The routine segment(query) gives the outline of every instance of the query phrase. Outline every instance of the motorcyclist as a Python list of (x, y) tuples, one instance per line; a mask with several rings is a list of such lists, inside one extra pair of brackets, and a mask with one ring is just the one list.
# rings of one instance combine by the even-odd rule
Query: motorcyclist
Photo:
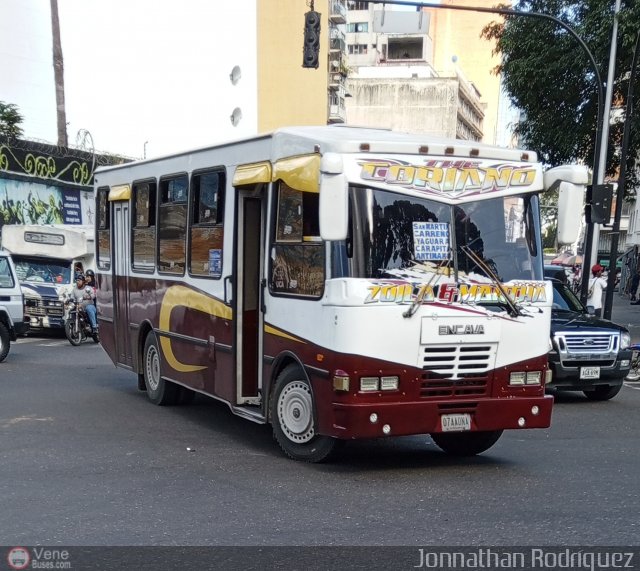
[(94, 271), (90, 269), (88, 269), (85, 273), (85, 279), (86, 285), (87, 287), (91, 287), (93, 291), (94, 304), (95, 304), (95, 300), (97, 288)]
[(97, 333), (97, 322), (96, 307), (94, 302), (95, 296), (95, 291), (93, 287), (86, 285), (84, 274), (78, 274), (76, 277), (76, 283), (70, 295), (75, 299), (79, 307), (82, 307), (88, 317), (93, 333)]

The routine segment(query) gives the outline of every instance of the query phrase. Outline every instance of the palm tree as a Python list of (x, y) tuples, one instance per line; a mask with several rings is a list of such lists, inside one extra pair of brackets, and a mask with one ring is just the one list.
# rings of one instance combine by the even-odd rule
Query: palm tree
[(51, 11), (53, 49), (53, 60), (56, 96), (57, 120), (58, 142), (59, 146), (67, 147), (68, 145), (66, 126), (66, 116), (64, 86), (64, 73), (59, 21), (57, 0), (50, 0)]

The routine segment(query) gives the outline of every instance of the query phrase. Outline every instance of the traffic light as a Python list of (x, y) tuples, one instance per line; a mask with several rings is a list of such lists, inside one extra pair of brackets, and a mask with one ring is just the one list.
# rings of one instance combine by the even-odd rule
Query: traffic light
[(321, 14), (312, 10), (305, 14), (304, 40), (303, 53), (303, 68), (319, 68), (320, 32)]
[(614, 189), (612, 184), (595, 184), (587, 188), (587, 207), (585, 212), (587, 223), (608, 224), (611, 218), (611, 210), (613, 194)]

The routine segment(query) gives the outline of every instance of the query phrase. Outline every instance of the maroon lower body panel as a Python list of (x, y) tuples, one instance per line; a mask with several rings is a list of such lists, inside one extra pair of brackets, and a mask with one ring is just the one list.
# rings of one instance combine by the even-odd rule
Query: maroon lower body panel
[[(434, 433), (441, 432), (441, 415), (461, 411), (460, 402), (449, 403), (445, 401), (433, 402), (414, 402), (375, 403), (359, 404), (333, 403), (334, 424), (327, 435), (343, 439), (354, 439)], [(471, 431), (490, 431), (503, 429), (546, 428), (550, 426), (553, 397), (548, 395), (507, 398), (487, 398), (468, 405), (465, 409), (471, 418)], [(371, 422), (371, 416), (374, 412), (377, 417), (376, 422)], [(388, 434), (382, 432), (385, 425), (390, 427)], [(524, 418), (524, 425), (518, 422), (520, 418)], [(535, 406), (538, 410), (536, 415), (532, 410)], [(453, 404), (455, 408), (449, 408)]]

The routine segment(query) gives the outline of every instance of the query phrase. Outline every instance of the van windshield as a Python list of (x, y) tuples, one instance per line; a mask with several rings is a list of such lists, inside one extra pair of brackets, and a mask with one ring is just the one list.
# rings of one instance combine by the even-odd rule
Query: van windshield
[(60, 260), (42, 260), (30, 258), (18, 258), (14, 257), (14, 263), (19, 281), (24, 282), (40, 282), (58, 284), (67, 284), (71, 283), (71, 262)]
[(421, 273), (442, 273), (443, 266), (449, 267), (461, 280), (486, 281), (487, 273), (482, 266), (486, 265), (503, 282), (511, 280), (543, 280), (537, 196), (533, 195), (518, 195), (480, 200), (457, 205), (443, 204), (432, 200), (404, 195), (368, 187), (352, 186), (349, 194), (350, 222), (349, 235), (346, 241), (333, 246), (333, 276), (369, 278), (410, 277), (413, 270), (418, 268)]

